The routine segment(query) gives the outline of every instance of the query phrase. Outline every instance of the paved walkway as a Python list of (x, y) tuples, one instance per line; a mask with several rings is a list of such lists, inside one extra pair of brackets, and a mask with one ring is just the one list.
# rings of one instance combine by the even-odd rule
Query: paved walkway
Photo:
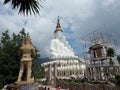
[[(56, 88), (51, 88), (51, 90), (56, 90)], [(68, 89), (59, 89), (62, 90), (70, 90)]]
[[(51, 86), (43, 85), (39, 85), (39, 87), (41, 87), (45, 88), (46, 86), (47, 90), (48, 90), (48, 88), (51, 90), (55, 90), (57, 89)], [(59, 89), (62, 90), (70, 90), (68, 89)]]

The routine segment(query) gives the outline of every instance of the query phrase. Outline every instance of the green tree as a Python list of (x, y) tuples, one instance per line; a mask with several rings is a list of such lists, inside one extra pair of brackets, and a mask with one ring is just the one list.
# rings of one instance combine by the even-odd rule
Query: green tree
[(107, 56), (111, 57), (110, 58), (109, 60), (110, 60), (109, 64), (110, 62), (110, 66), (111, 64), (113, 67), (114, 63), (112, 59), (112, 56), (113, 58), (115, 54), (115, 50), (112, 48), (108, 48), (107, 51)]
[[(21, 57), (19, 53), (19, 50), (22, 45), (24, 40), (26, 36), (25, 30), (23, 29), (17, 34), (13, 33), (11, 36), (11, 38), (8, 31), (8, 30), (2, 33), (2, 35), (0, 43), (0, 88), (7, 84), (15, 82), (17, 79), (17, 78), (19, 71), (19, 66)], [(39, 57), (37, 55), (39, 54), (36, 54), (35, 58)]]
[(38, 2), (43, 0), (41, 0), (4, 0), (4, 4), (11, 3), (12, 9), (16, 9), (17, 7), (18, 11), (19, 14), (23, 13), (25, 15), (26, 13), (26, 15), (34, 13), (32, 14), (39, 14), (40, 8), (41, 6), (42, 5)]
[(39, 51), (35, 48), (36, 53), (37, 52), (36, 56), (34, 56), (32, 66), (32, 72), (33, 70), (32, 74), (36, 80), (36, 77), (38, 79), (40, 77), (39, 72), (39, 66), (37, 65), (38, 61), (36, 60), (40, 59), (37, 57), (40, 57), (40, 54), (38, 54)]
[(116, 73), (116, 66), (115, 68), (113, 59), (115, 55), (115, 50), (112, 48), (108, 48), (107, 51), (107, 55), (109, 58), (109, 64), (110, 64), (112, 68), (112, 72), (110, 72), (111, 75), (115, 75)]
[(114, 57), (115, 53), (115, 50), (112, 48), (108, 48), (107, 51), (107, 56), (112, 57)]
[(2, 33), (2, 35), (0, 43), (1, 43), (0, 46), (0, 82), (1, 86), (6, 84), (9, 83), (14, 82), (16, 80), (19, 69), (19, 63), (20, 57), (18, 53), (19, 49), (22, 44), (23, 41), (26, 34), (25, 35), (24, 29), (17, 35), (13, 33), (12, 38), (10, 38), (8, 30)]
[(116, 83), (116, 85), (120, 85), (120, 75), (115, 75)]
[(120, 55), (118, 55), (117, 58), (119, 65), (120, 63)]
[(42, 65), (40, 68), (40, 78), (44, 78), (45, 76), (45, 69)]

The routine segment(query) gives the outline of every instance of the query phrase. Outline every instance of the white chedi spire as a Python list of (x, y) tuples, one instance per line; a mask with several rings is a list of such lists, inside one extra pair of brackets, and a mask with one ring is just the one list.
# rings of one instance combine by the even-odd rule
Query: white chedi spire
[(56, 28), (54, 32), (54, 34), (55, 38), (51, 40), (50, 48), (51, 58), (55, 58), (58, 57), (56, 58), (69, 57), (76, 57), (74, 54), (73, 50), (67, 41), (66, 42), (65, 36), (62, 35), (63, 30), (61, 28), (60, 21), (58, 17)]

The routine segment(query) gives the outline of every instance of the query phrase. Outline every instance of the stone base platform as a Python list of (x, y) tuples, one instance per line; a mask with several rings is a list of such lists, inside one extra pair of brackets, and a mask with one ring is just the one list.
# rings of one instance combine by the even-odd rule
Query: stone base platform
[(34, 80), (30, 80), (32, 81), (25, 81), (15, 82), (16, 85), (24, 85), (33, 84), (34, 82)]
[(7, 86), (7, 90), (20, 90), (20, 85), (11, 84)]
[(31, 81), (27, 82), (29, 81), (24, 81), (16, 82), (12, 84), (8, 85), (7, 90), (21, 90), (21, 87), (24, 86), (33, 84), (34, 82), (32, 79)]
[(15, 84), (18, 85), (22, 85), (33, 84), (34, 82), (34, 77), (32, 78), (27, 79), (29, 80), (21, 81), (16, 81)]

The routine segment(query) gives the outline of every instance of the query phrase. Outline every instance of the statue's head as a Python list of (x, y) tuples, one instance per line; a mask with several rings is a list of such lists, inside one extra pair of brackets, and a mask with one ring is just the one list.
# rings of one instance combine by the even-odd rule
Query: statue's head
[[(25, 55), (23, 54), (27, 52), (28, 53), (31, 53), (29, 54), (33, 57), (36, 53), (35, 49), (32, 44), (29, 34), (28, 32), (27, 35), (22, 46), (21, 45), (20, 51), (21, 55)], [(22, 52), (21, 53), (21, 51), (22, 51)], [(32, 54), (33, 55), (31, 55), (31, 54)]]
[(24, 45), (31, 45), (31, 41), (29, 33), (28, 32), (24, 42)]

